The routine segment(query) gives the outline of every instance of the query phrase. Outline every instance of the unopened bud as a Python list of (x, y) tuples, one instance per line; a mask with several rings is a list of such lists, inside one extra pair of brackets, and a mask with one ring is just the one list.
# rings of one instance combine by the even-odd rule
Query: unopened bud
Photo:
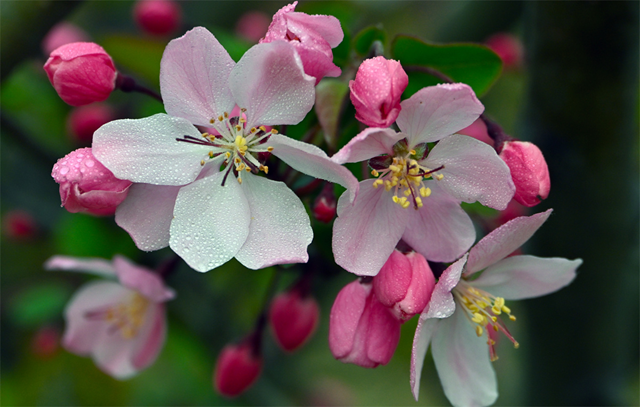
[(336, 208), (337, 204), (332, 183), (325, 183), (323, 189), (314, 202), (312, 211), (314, 218), (324, 223), (328, 223), (332, 221), (336, 214)]
[(59, 348), (60, 340), (60, 333), (58, 329), (50, 326), (43, 326), (34, 335), (31, 342), (31, 349), (34, 354), (41, 358), (48, 358), (54, 355)]
[(4, 214), (2, 221), (4, 235), (11, 239), (18, 241), (27, 241), (34, 238), (37, 235), (38, 229), (36, 222), (32, 215), (28, 212), (21, 210), (11, 210)]
[(313, 334), (318, 324), (320, 311), (316, 300), (311, 295), (303, 297), (299, 291), (295, 289), (288, 292), (278, 294), (272, 301), (269, 313), (269, 321), (276, 341), (283, 350), (291, 352), (302, 346)]
[(87, 212), (96, 215), (110, 215), (115, 213), (116, 208), (126, 197), (131, 181), (119, 179), (93, 156), (91, 148), (81, 148), (70, 153), (59, 160), (53, 167), (52, 176), (60, 186), (61, 206), (65, 207), (70, 213)]
[(550, 190), (550, 180), (548, 166), (541, 151), (536, 145), (529, 142), (515, 141), (509, 141), (504, 143), (503, 148), (499, 155), (510, 169), (512, 178), (516, 188), (514, 199), (523, 205), (530, 207), (537, 205), (542, 200), (547, 198)]
[(86, 145), (91, 144), (93, 133), (103, 125), (115, 119), (114, 111), (110, 106), (103, 104), (91, 104), (93, 105), (82, 106), (72, 110), (67, 119), (67, 127), (68, 131), (79, 144)]
[(399, 340), (401, 323), (391, 314), (387, 307), (381, 304), (373, 293), (371, 284), (354, 281), (343, 288), (338, 294), (331, 310), (329, 330), (329, 346), (334, 357), (342, 362), (355, 364), (363, 367), (372, 368), (389, 362), (395, 351)]
[(235, 397), (245, 391), (256, 381), (260, 374), (263, 363), (262, 359), (259, 355), (255, 355), (252, 344), (246, 341), (240, 344), (231, 344), (226, 346), (221, 352), (215, 366), (213, 383), (217, 392), (227, 397)]
[(380, 271), (373, 279), (373, 288), (376, 296), (381, 303), (392, 310), (394, 316), (403, 322), (409, 319), (414, 315), (421, 313), (430, 299), (435, 285), (435, 277), (426, 260), (421, 254), (412, 251), (406, 255), (395, 249)]
[(143, 31), (152, 35), (164, 35), (169, 34), (176, 30), (180, 24), (182, 19), (181, 7), (177, 2), (169, 0), (140, 0), (135, 5), (133, 11), (134, 20)]
[(524, 48), (522, 42), (516, 37), (508, 33), (497, 33), (488, 38), (485, 43), (491, 49), (502, 59), (505, 68), (516, 68), (522, 65), (524, 57)]
[(107, 99), (115, 87), (115, 82), (117, 74), (113, 61), (103, 48), (97, 44), (89, 42), (78, 42), (65, 45), (53, 51), (44, 66), (46, 72), (50, 81), (60, 97), (71, 106), (80, 106)]

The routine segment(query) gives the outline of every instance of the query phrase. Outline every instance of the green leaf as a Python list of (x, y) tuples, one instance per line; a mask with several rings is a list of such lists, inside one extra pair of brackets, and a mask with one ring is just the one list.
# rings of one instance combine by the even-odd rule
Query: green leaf
[(101, 44), (106, 51), (111, 55), (117, 67), (122, 67), (136, 76), (141, 78), (148, 83), (155, 86), (159, 85), (160, 62), (166, 45), (165, 41), (139, 37), (122, 35), (115, 35), (104, 39)]
[(27, 288), (15, 297), (11, 303), (10, 310), (10, 316), (15, 323), (22, 326), (31, 327), (38, 326), (61, 316), (65, 305), (69, 298), (70, 294), (69, 287), (58, 283), (42, 283), (44, 284), (34, 285)]
[(324, 138), (328, 146), (334, 151), (336, 151), (338, 134), (339, 118), (342, 104), (349, 89), (347, 84), (337, 79), (324, 79), (316, 86), (316, 99), (315, 110), (323, 130)]
[(380, 41), (384, 45), (386, 41), (386, 32), (379, 26), (370, 26), (360, 31), (354, 38), (353, 41), (353, 47), (358, 55), (365, 56), (369, 54), (372, 44), (376, 41)]
[(455, 82), (465, 83), (472, 87), (478, 96), (486, 92), (501, 74), (502, 62), (498, 55), (485, 46), (479, 44), (463, 43), (441, 45), (437, 44), (431, 44), (411, 36), (399, 35), (394, 40), (391, 47), (392, 56), (401, 62), (410, 77), (409, 85), (405, 91), (405, 97), (408, 97), (423, 87), (445, 82), (445, 81), (419, 69), (424, 68), (429, 68), (437, 70)]

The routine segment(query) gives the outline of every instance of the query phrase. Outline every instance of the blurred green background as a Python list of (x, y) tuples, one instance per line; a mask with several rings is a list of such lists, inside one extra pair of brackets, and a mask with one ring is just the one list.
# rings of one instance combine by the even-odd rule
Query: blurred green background
[[(179, 295), (169, 304), (169, 338), (157, 362), (132, 380), (119, 382), (100, 372), (90, 360), (67, 353), (56, 343), (64, 328), (62, 312), (69, 297), (89, 276), (43, 271), (43, 261), (55, 254), (111, 258), (117, 252), (152, 268), (172, 253), (167, 249), (152, 253), (141, 253), (112, 219), (67, 213), (60, 205), (58, 187), (49, 175), (56, 160), (78, 147), (68, 133), (66, 120), (71, 108), (59, 99), (41, 68), (46, 60), (39, 45), (52, 25), (65, 19), (79, 26), (112, 55), (118, 68), (157, 90), (160, 55), (170, 38), (151, 38), (138, 31), (131, 16), (133, 1), (0, 1), (1, 67), (1, 211), (3, 218), (1, 269), (1, 405), (447, 405), (433, 363), (428, 355), (418, 404), (412, 398), (409, 386), (409, 360), (416, 319), (404, 324), (400, 344), (390, 364), (370, 370), (334, 361), (327, 345), (328, 314), (335, 295), (353, 276), (336, 268), (329, 253), (331, 227), (314, 221), (315, 239), (309, 250), (312, 258), (326, 258), (313, 289), (322, 309), (320, 327), (310, 343), (293, 355), (284, 354), (266, 335), (264, 373), (254, 387), (237, 399), (229, 400), (216, 395), (211, 384), (212, 368), (222, 346), (247, 334), (261, 308), (274, 269), (249, 271), (234, 261), (203, 275), (183, 265), (167, 281)], [(509, 304), (519, 319), (512, 331), (522, 346), (517, 351), (507, 345), (499, 347), (500, 360), (495, 363), (499, 384), (498, 405), (639, 405), (639, 340), (638, 81), (638, 2), (475, 2), (330, 1), (301, 3), (296, 10), (314, 14), (332, 14), (341, 20), (346, 42), (334, 51), (336, 62), (348, 72), (351, 41), (362, 28), (380, 23), (389, 40), (402, 33), (437, 42), (482, 42), (496, 32), (511, 32), (524, 41), (525, 65), (506, 70), (482, 99), (488, 114), (513, 136), (538, 143), (548, 160), (552, 182), (551, 195), (534, 212), (553, 207), (556, 211), (527, 248), (530, 254), (584, 259), (574, 284), (548, 297)], [(236, 21), (245, 13), (256, 9), (269, 17), (286, 2), (182, 2), (183, 24), (174, 37), (199, 24), (212, 31), (236, 61), (252, 43), (235, 34)], [(140, 118), (163, 110), (162, 104), (142, 95), (115, 93), (106, 101), (117, 109), (118, 118)], [(35, 219), (36, 232), (23, 239), (7, 230), (7, 216), (17, 210), (26, 212)], [(303, 270), (299, 265), (284, 270), (277, 286), (283, 290)], [(310, 124), (304, 123), (287, 134), (298, 137)], [(345, 129), (351, 137), (357, 129)]]

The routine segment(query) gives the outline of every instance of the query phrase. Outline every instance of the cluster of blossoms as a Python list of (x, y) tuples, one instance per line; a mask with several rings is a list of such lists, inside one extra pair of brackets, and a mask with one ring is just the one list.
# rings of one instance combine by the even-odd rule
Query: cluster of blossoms
[[(109, 121), (92, 134), (92, 147), (74, 151), (54, 165), (52, 175), (59, 184), (62, 204), (68, 211), (115, 216), (116, 223), (130, 234), (138, 248), (147, 252), (169, 247), (193, 269), (205, 273), (235, 258), (248, 269), (260, 269), (277, 264), (306, 263), (313, 232), (304, 203), (277, 171), (278, 159), (294, 170), (326, 183), (314, 206), (314, 215), (326, 223), (334, 219), (332, 247), (336, 263), (360, 278), (340, 290), (330, 313), (329, 347), (336, 359), (370, 368), (389, 362), (399, 341), (401, 324), (420, 313), (411, 362), (411, 387), (417, 400), (422, 361), (430, 343), (445, 392), (454, 405), (492, 404), (497, 396), (495, 377), (489, 362), (496, 359), (496, 335), (501, 332), (517, 345), (504, 320), (516, 320), (505, 301), (548, 294), (570, 283), (581, 261), (510, 255), (539, 228), (551, 212), (513, 219), (487, 235), (474, 246), (477, 231), (461, 203), (478, 203), (502, 211), (514, 200), (532, 207), (549, 194), (549, 173), (538, 147), (506, 137), (494, 123), (485, 120), (493, 145), (460, 133), (481, 119), (484, 108), (470, 86), (458, 82), (425, 87), (402, 101), (409, 79), (399, 62), (379, 56), (364, 60), (348, 87), (356, 118), (366, 127), (331, 157), (317, 146), (279, 134), (275, 127), (300, 124), (316, 103), (315, 86), (325, 77), (338, 77), (342, 71), (334, 64), (332, 50), (344, 39), (340, 23), (335, 17), (295, 12), (296, 2), (277, 11), (264, 37), (235, 63), (215, 37), (201, 26), (168, 43), (160, 65), (160, 92), (166, 113), (145, 118)], [(175, 296), (160, 276), (117, 256), (111, 264), (103, 260), (54, 257), (46, 264), (49, 269), (84, 270), (120, 280), (94, 283), (82, 288), (67, 308), (64, 347), (80, 355), (91, 355), (101, 369), (117, 378), (126, 378), (151, 364), (161, 350), (166, 331), (164, 303)], [(224, 348), (215, 367), (214, 386), (227, 397), (240, 394), (257, 379), (262, 368), (261, 347), (262, 331), (268, 320), (278, 344), (287, 352), (299, 348), (311, 337), (319, 321), (319, 307), (311, 295), (310, 277), (305, 276), (287, 292), (275, 296), (252, 332), (240, 342)], [(135, 89), (116, 69), (111, 57), (96, 43), (71, 43), (54, 50), (44, 69), (64, 101), (75, 106), (105, 100), (114, 89)], [(180, 20), (154, 23), (152, 15), (176, 15), (168, 1), (140, 1), (135, 14), (142, 27), (159, 34), (173, 31)], [(343, 164), (366, 162), (372, 177), (359, 182)], [(347, 188), (336, 204), (332, 183)], [(444, 270), (437, 278), (431, 268), (439, 262)]]

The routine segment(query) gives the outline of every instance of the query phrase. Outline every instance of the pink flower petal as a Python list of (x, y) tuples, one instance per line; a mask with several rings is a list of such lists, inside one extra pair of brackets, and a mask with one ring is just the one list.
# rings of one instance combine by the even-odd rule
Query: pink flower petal
[(393, 155), (392, 146), (406, 136), (401, 133), (397, 133), (393, 130), (388, 128), (367, 128), (353, 138), (335, 154), (330, 158), (334, 161), (341, 164), (364, 161), (383, 154)]
[(270, 180), (266, 178), (248, 174), (243, 177), (242, 189), (247, 200), (251, 216), (248, 238), (235, 256), (245, 267), (252, 269), (259, 269), (276, 264), (304, 263), (308, 261), (307, 247), (313, 239), (313, 232), (310, 225), (309, 217), (300, 199), (284, 183)]
[(515, 190), (509, 169), (490, 146), (471, 137), (455, 134), (442, 139), (434, 148), (424, 162), (427, 167), (433, 169), (443, 166), (445, 168), (437, 172), (445, 176), (437, 181), (441, 187), (454, 197), (469, 203), (477, 201), (484, 205), (500, 210), (504, 210), (513, 197)]
[(157, 358), (165, 342), (167, 326), (166, 321), (165, 306), (161, 302), (150, 306), (149, 314), (146, 316), (145, 325), (140, 333), (140, 340), (137, 341), (132, 352), (132, 362), (133, 366), (136, 370), (140, 370), (144, 369), (153, 363)]
[(409, 244), (413, 249), (425, 256), (429, 260), (441, 262), (450, 262), (458, 258), (469, 249), (475, 240), (475, 229), (471, 220), (464, 210), (460, 207), (459, 202), (436, 185), (435, 181), (425, 181), (425, 185), (432, 190), (432, 194), (422, 200), (424, 206), (417, 211), (410, 208), (410, 217), (403, 235), (403, 240)]
[(489, 350), (484, 337), (477, 337), (463, 310), (457, 310), (451, 317), (440, 321), (432, 339), (432, 354), (439, 377), (446, 396), (454, 407), (463, 406), (485, 406), (493, 404), (497, 398), (497, 380), (489, 358)]
[(78, 258), (58, 255), (48, 259), (44, 266), (48, 270), (80, 271), (103, 276), (115, 276), (116, 271), (113, 265), (109, 261), (97, 258)]
[(186, 135), (201, 139), (201, 134), (192, 124), (183, 119), (161, 114), (157, 114), (146, 118), (133, 120), (129, 119), (117, 120), (106, 124), (94, 133), (92, 150), (95, 157), (119, 178), (136, 182), (160, 185), (183, 185), (195, 180), (202, 168), (200, 161), (209, 159), (207, 147), (175, 140)]
[(235, 104), (227, 83), (230, 74), (235, 64), (225, 49), (209, 31), (202, 27), (196, 27), (181, 37), (173, 40), (167, 45), (161, 61), (160, 82), (162, 96), (166, 111), (169, 115), (183, 118), (194, 124), (205, 126), (210, 125), (210, 119), (216, 118), (224, 112), (230, 112)]
[(438, 318), (448, 318), (453, 314), (456, 308), (453, 296), (451, 292), (459, 282), (461, 277), (462, 272), (467, 261), (468, 256), (466, 253), (464, 256), (449, 266), (440, 277), (433, 291), (430, 302), (426, 306), (421, 315), (421, 319)]
[(401, 111), (396, 122), (401, 131), (407, 135), (411, 146), (425, 142), (434, 142), (454, 133), (472, 124), (479, 116), (483, 112), (484, 108), (468, 85), (457, 83), (455, 84), (442, 84), (424, 88), (401, 103)]
[(170, 247), (193, 268), (198, 271), (204, 272), (220, 266), (235, 256), (247, 239), (251, 215), (248, 202), (236, 178), (232, 174), (227, 178), (225, 186), (220, 186), (225, 173), (220, 173), (201, 179), (181, 188), (177, 198), (170, 230)]
[(333, 63), (333, 56), (329, 47), (310, 48), (297, 41), (290, 41), (289, 43), (295, 48), (302, 61), (304, 72), (316, 79), (315, 84), (317, 85), (323, 77), (338, 77), (342, 72), (340, 68)]
[(330, 316), (329, 345), (332, 353), (335, 358), (340, 359), (347, 357), (352, 351), (355, 345), (354, 342), (358, 325), (365, 308), (372, 287), (371, 284), (362, 284), (357, 280), (345, 286), (338, 294), (332, 307)]
[(269, 43), (257, 44), (246, 52), (231, 73), (229, 80), (229, 86), (235, 98), (237, 105), (247, 109), (247, 128), (262, 125), (291, 124), (298, 124), (311, 109), (315, 101), (315, 79), (304, 73), (301, 61), (293, 46), (284, 41), (276, 41)]
[(310, 15), (300, 12), (291, 12), (286, 14), (286, 17), (290, 26), (295, 27), (292, 31), (296, 29), (296, 27), (304, 27), (304, 29), (314, 31), (327, 41), (330, 47), (333, 48), (337, 47), (342, 41), (344, 37), (340, 22), (336, 17), (325, 15)]
[(576, 270), (582, 263), (582, 259), (570, 260), (563, 258), (541, 258), (525, 255), (506, 258), (487, 268), (472, 284), (476, 287), (486, 288), (493, 295), (513, 300), (532, 298), (552, 293), (570, 284), (576, 276)]
[(419, 321), (415, 332), (412, 350), (410, 366), (410, 384), (412, 392), (416, 401), (418, 401), (420, 386), (421, 374), (426, 354), (432, 337), (440, 321), (437, 319), (425, 319), (421, 317)]
[(348, 169), (334, 162), (319, 148), (313, 145), (298, 141), (282, 135), (274, 134), (268, 140), (267, 145), (272, 146), (274, 149), (272, 153), (293, 168), (308, 175), (341, 185), (347, 188), (350, 201), (353, 201), (359, 189), (358, 181)]
[(353, 204), (349, 204), (344, 193), (338, 201), (338, 217), (334, 223), (332, 246), (336, 262), (342, 267), (354, 274), (372, 276), (376, 275), (390, 256), (404, 231), (413, 209), (403, 209), (392, 201), (391, 194), (386, 192), (383, 188), (372, 188), (374, 180), (370, 179), (360, 183), (360, 191)]
[(96, 365), (103, 371), (113, 377), (120, 380), (129, 379), (137, 373), (137, 369), (132, 365), (132, 353), (137, 341), (141, 339), (139, 336), (130, 339), (126, 339), (121, 335), (119, 331), (113, 332), (105, 330), (97, 342), (92, 353), (92, 357)]
[(166, 288), (162, 279), (158, 274), (134, 263), (122, 256), (116, 255), (113, 260), (117, 275), (122, 285), (138, 292), (154, 302), (163, 302), (174, 298), (175, 294), (171, 289)]
[(546, 220), (550, 216), (552, 209), (528, 217), (524, 216), (516, 218), (506, 223), (493, 231), (478, 242), (469, 252), (469, 260), (466, 268), (465, 275), (467, 276), (484, 269), (489, 266), (496, 263), (512, 253), (529, 239)]

